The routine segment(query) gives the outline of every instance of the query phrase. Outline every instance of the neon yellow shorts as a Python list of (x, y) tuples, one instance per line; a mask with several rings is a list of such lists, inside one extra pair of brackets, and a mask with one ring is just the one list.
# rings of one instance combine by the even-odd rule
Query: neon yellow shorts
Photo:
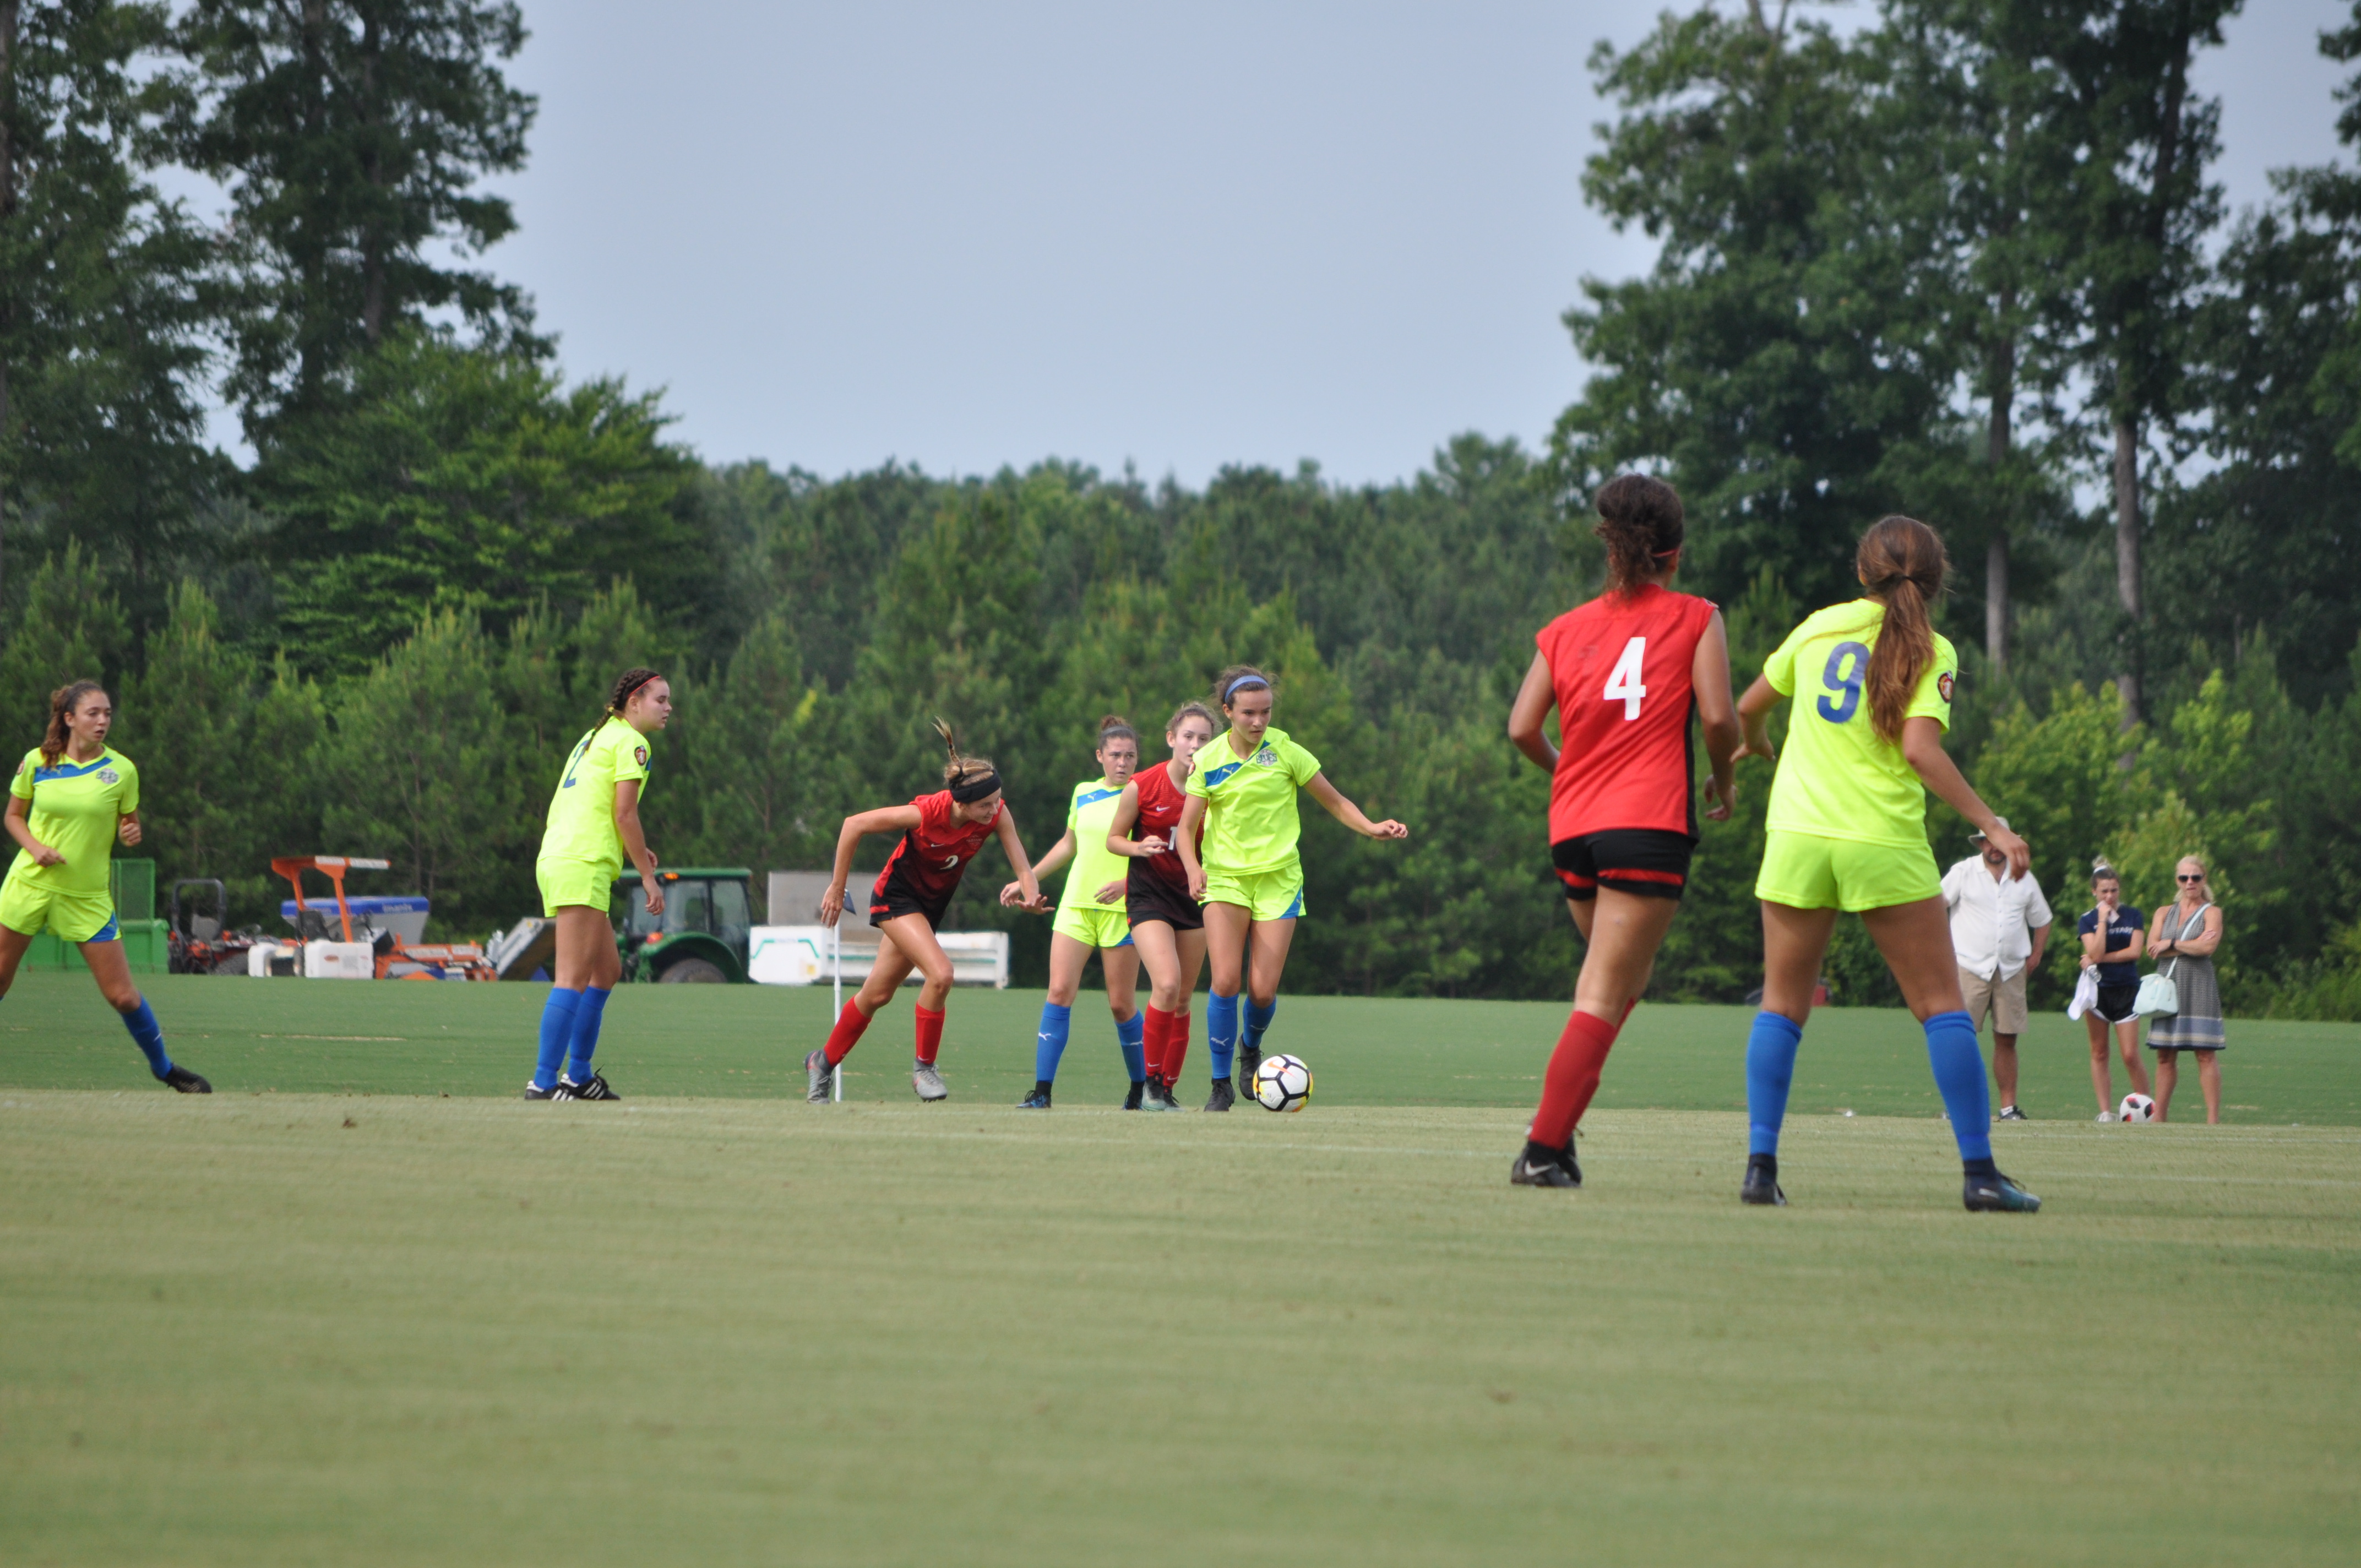
[(1120, 903), (1107, 906), (1092, 904), (1059, 909), (1051, 929), (1093, 948), (1114, 948), (1131, 945), (1130, 927), (1126, 905)]
[(0, 887), (0, 926), (27, 936), (38, 936), (45, 928), (64, 941), (75, 944), (118, 939), (115, 908), (109, 892), (85, 893), (55, 888), (10, 874)]
[(1239, 873), (1207, 868), (1205, 903), (1238, 905), (1248, 909), (1251, 918), (1257, 922), (1301, 917), (1306, 914), (1301, 861), (1266, 872)]
[(1922, 840), (1914, 847), (1867, 843), (1782, 830), (1770, 831), (1755, 892), (1759, 899), (1798, 908), (1834, 908), (1854, 913), (1915, 902), (1941, 894), (1940, 877), (1930, 849)]
[(543, 897), (545, 916), (554, 918), (562, 905), (586, 905), (604, 913), (609, 910), (611, 888), (621, 870), (619, 863), (543, 858), (536, 862), (536, 876)]

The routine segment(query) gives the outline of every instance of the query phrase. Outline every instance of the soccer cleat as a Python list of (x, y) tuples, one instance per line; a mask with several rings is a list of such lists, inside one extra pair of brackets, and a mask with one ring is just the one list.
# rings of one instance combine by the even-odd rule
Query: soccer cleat
[(1208, 1113), (1224, 1113), (1230, 1111), (1235, 1103), (1235, 1094), (1230, 1079), (1213, 1079), (1209, 1098), (1202, 1110)]
[(2095, 1123), (2102, 1124), (2106, 1124), (2114, 1123), (2116, 1119), (2113, 1112), (2106, 1110), (2101, 1110), (2094, 1118)]
[(1786, 1206), (1787, 1201), (1776, 1179), (1776, 1164), (1762, 1157), (1752, 1157), (1741, 1190), (1741, 1202), (1759, 1206)]
[(523, 1092), (523, 1099), (533, 1102), (550, 1102), (563, 1098), (555, 1085), (545, 1089), (539, 1087), (529, 1081)]
[(1019, 1102), (1016, 1108), (1046, 1110), (1052, 1108), (1052, 1091), (1049, 1085), (1037, 1083), (1032, 1091), (1023, 1100)]
[(914, 1090), (921, 1101), (930, 1102), (947, 1099), (949, 1091), (933, 1063), (918, 1061), (914, 1068), (913, 1078)]
[(576, 1083), (567, 1075), (561, 1075), (553, 1095), (555, 1099), (588, 1101), (620, 1101), (620, 1096), (613, 1091), (601, 1074), (594, 1072), (587, 1082)]
[(831, 1100), (837, 1068), (828, 1062), (824, 1049), (814, 1051), (807, 1056), (805, 1065), (808, 1075), (807, 1102), (817, 1104), (829, 1103)]
[(185, 1094), (210, 1094), (213, 1091), (209, 1081), (200, 1075), (175, 1063), (164, 1076), (161, 1081), (177, 1091)]
[(1991, 1177), (1969, 1176), (1963, 1181), (1963, 1206), (1971, 1212), (2037, 1212), (2042, 1201), (2004, 1175), (1996, 1174)]
[(1569, 1189), (1579, 1189), (1582, 1185), (1582, 1177), (1570, 1143), (1565, 1150), (1543, 1150), (1538, 1158), (1530, 1142), (1512, 1164), (1510, 1177), (1511, 1185)]
[(1236, 1084), (1246, 1086), (1250, 1092), (1263, 1056), (1259, 1047), (1242, 1045), (1236, 1050), (1235, 1069), (1233, 1081)]
[(2023, 1122), (2030, 1120), (2019, 1108), (2012, 1104), (2001, 1108), (1994, 1120), (2004, 1122)]
[(1143, 1110), (1147, 1085), (1145, 1081), (1132, 1083), (1121, 1108), (1125, 1110)]
[(1156, 1112), (1174, 1112), (1180, 1109), (1173, 1098), (1170, 1086), (1164, 1083), (1159, 1078), (1150, 1077), (1147, 1081), (1139, 1108), (1144, 1111)]

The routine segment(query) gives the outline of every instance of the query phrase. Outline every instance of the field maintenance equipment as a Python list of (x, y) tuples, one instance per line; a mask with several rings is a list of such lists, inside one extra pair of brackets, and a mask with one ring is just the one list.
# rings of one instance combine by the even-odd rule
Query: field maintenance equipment
[[(345, 894), (344, 876), (348, 870), (390, 870), (388, 861), (344, 856), (274, 857), (271, 870), (288, 880), (294, 892), (292, 918), (302, 948), (301, 971), (308, 978), (444, 979), (492, 980), (498, 976), (480, 945), (407, 943), (396, 929), (375, 927), (366, 916), (356, 937), (352, 905)], [(325, 908), (305, 901), (301, 873), (314, 869), (327, 876), (335, 892), (335, 914), (332, 921)], [(390, 927), (396, 920), (423, 932), (426, 902), (421, 899), (362, 901), (404, 905), (401, 911), (379, 910)]]
[[(191, 974), (247, 974), (249, 951), (260, 938), (258, 927), (237, 932), (227, 927), (228, 909), (225, 883), (215, 878), (189, 878), (174, 882), (169, 888), (167, 930), (170, 972)], [(212, 890), (209, 901), (202, 896), (203, 890)], [(184, 890), (192, 890), (184, 903)]]
[(649, 916), (637, 876), (618, 877), (610, 895), (610, 917), (615, 919), (624, 980), (699, 983), (747, 983), (749, 942), (752, 927), (750, 894), (752, 872), (744, 868), (689, 868), (657, 872), (666, 901), (663, 916)]

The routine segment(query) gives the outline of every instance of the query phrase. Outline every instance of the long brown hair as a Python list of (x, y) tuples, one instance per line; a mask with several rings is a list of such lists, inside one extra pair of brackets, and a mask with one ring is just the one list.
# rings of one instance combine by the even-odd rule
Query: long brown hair
[(1593, 502), (1600, 520), (1592, 532), (1606, 543), (1609, 560), (1608, 592), (1629, 597), (1647, 584), (1682, 546), (1685, 537), (1685, 511), (1676, 491), (1667, 483), (1645, 475), (1625, 474), (1602, 486)]
[(609, 718), (620, 717), (629, 701), (641, 689), (649, 684), (662, 678), (658, 671), (645, 667), (634, 667), (620, 674), (611, 689), (603, 715)]
[(1895, 514), (1880, 519), (1863, 534), (1857, 554), (1857, 571), (1869, 594), (1885, 607), (1883, 625), (1869, 661), (1865, 683), (1875, 734), (1887, 743), (1897, 743), (1917, 683), (1936, 656), (1931, 612), (1943, 595), (1949, 565), (1941, 539), (1933, 528), (1916, 520)]
[(104, 694), (105, 689), (99, 682), (79, 679), (51, 693), (49, 718), (39, 749), (44, 769), (54, 768), (66, 750), (70, 740), (67, 719), (85, 696), (93, 693)]

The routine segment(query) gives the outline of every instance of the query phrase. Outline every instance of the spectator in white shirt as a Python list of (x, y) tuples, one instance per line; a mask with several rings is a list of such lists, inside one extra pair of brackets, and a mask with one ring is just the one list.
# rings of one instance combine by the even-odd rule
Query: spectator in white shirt
[(1965, 1008), (1979, 1029), (1989, 1011), (1993, 1031), (1993, 1069), (2000, 1102), (1998, 1120), (2026, 1120), (2017, 1104), (2017, 1038), (2027, 1020), (2026, 980), (2028, 970), (2040, 964), (2054, 916), (2033, 875), (2008, 877), (2006, 857), (1992, 847), (1979, 830), (1969, 839), (1980, 852), (1953, 865), (1941, 880)]

